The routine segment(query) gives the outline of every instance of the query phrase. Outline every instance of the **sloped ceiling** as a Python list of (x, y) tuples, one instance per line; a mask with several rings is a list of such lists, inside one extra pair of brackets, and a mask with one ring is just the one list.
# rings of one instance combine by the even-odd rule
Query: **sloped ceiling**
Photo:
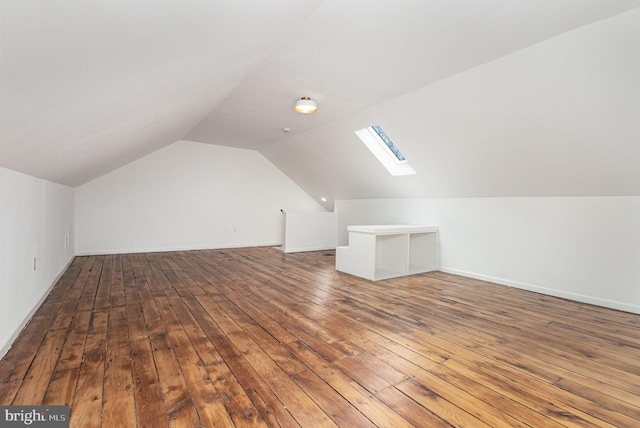
[[(640, 195), (640, 176), (635, 165), (640, 157), (639, 85), (640, 0), (462, 0), (374, 1), (366, 0), (142, 1), (83, 2), (68, 0), (1, 0), (1, 93), (0, 166), (75, 187), (180, 139), (258, 150), (315, 198), (343, 198), (450, 196)], [(411, 177), (391, 177), (364, 148), (352, 131), (377, 123), (383, 126), (419, 173)], [(291, 108), (300, 96), (311, 96), (319, 103), (319, 113), (299, 116)]]

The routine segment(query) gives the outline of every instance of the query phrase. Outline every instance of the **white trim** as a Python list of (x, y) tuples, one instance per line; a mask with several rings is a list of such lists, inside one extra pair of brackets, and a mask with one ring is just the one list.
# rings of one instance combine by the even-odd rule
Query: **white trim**
[(121, 254), (147, 253), (160, 252), (188, 251), (197, 250), (222, 249), (233, 248), (264, 247), (269, 247), (282, 246), (283, 244), (281, 240), (276, 242), (258, 243), (246, 243), (235, 245), (226, 244), (222, 245), (209, 245), (180, 247), (159, 247), (126, 249), (81, 251), (76, 253), (77, 256), (108, 255)]
[(74, 259), (72, 256), (65, 266), (57, 275), (49, 286), (42, 292), (38, 298), (29, 308), (25, 315), (16, 324), (11, 330), (0, 345), (0, 358), (4, 357), (27, 324), (29, 323), (36, 312), (46, 299), (57, 283), (70, 266)]
[(336, 246), (318, 246), (314, 247), (310, 247), (292, 248), (287, 248), (286, 250), (280, 249), (285, 253), (308, 252), (311, 251), (320, 251), (335, 250)]
[(392, 176), (409, 175), (416, 174), (416, 172), (409, 164), (406, 160), (402, 161), (398, 160), (394, 154), (375, 131), (370, 127), (355, 131), (355, 133), (358, 137), (389, 172)]
[(489, 275), (479, 274), (440, 266), (439, 270), (443, 272), (478, 279), (511, 287), (522, 289), (539, 293), (546, 295), (562, 298), (573, 301), (633, 313), (640, 314), (640, 306), (623, 302), (610, 300), (577, 293), (568, 292), (531, 284), (494, 277)]

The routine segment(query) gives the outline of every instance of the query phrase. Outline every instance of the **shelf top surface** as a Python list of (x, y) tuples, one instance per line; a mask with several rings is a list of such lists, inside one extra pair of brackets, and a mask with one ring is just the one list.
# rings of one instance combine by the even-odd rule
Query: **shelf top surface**
[(437, 226), (404, 225), (352, 225), (354, 226), (348, 226), (348, 232), (356, 232), (374, 234), (391, 234), (414, 233), (431, 233), (439, 231)]

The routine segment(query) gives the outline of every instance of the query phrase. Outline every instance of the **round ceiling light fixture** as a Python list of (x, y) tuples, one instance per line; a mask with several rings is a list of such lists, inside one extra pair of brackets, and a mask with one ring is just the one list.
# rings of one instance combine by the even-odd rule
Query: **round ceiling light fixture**
[(309, 97), (303, 97), (297, 101), (294, 110), (297, 112), (306, 114), (313, 113), (317, 111), (317, 106), (315, 102)]

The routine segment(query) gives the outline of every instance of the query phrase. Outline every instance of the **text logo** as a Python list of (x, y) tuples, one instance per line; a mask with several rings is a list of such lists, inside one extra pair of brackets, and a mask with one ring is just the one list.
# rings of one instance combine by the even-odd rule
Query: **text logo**
[(69, 406), (0, 406), (0, 428), (34, 427), (37, 428), (69, 428), (69, 420), (70, 410)]

